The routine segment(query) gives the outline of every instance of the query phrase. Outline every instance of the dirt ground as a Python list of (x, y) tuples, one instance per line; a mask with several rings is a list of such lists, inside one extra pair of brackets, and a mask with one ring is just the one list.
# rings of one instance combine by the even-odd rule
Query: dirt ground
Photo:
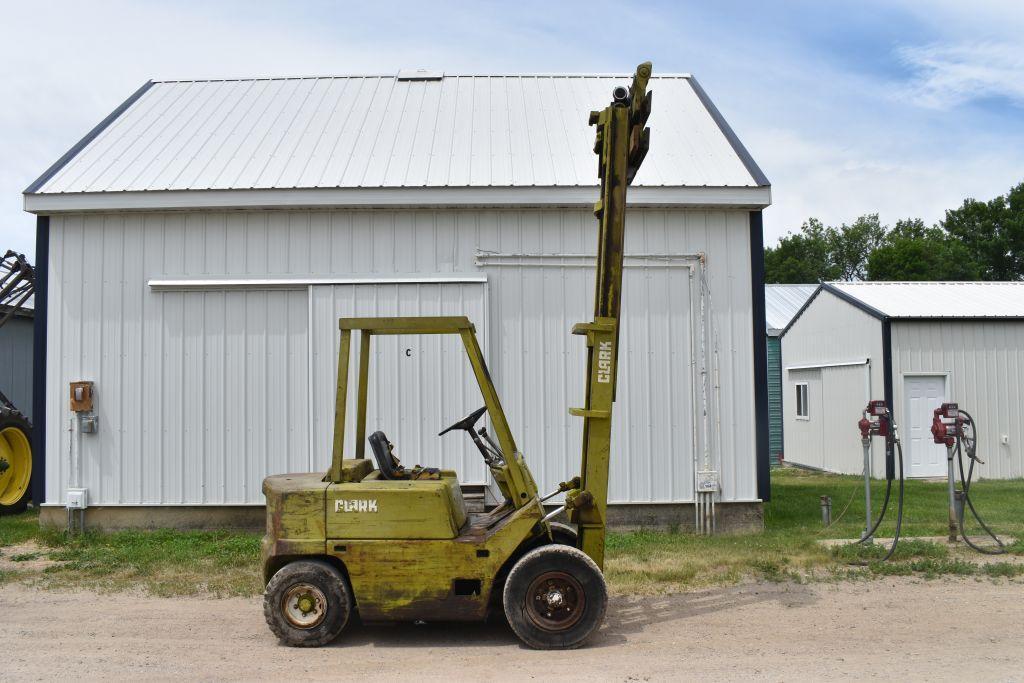
[(610, 605), (606, 624), (588, 648), (567, 652), (537, 652), (522, 648), (503, 622), (481, 625), (428, 624), (352, 628), (332, 646), (313, 651), (280, 647), (264, 625), (260, 599), (168, 599), (126, 594), (62, 593), (10, 585), (0, 589), (0, 636), (4, 680), (77, 679), (176, 679), (227, 680), (348, 678), (402, 680), (607, 680), (630, 681), (709, 678), (721, 680), (1024, 680), (1024, 584), (970, 579), (919, 580), (903, 578), (860, 582), (746, 585), (658, 598), (616, 598)]

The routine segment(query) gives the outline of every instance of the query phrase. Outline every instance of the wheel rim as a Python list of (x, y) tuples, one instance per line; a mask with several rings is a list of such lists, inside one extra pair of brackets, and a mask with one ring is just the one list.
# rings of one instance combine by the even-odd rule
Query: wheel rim
[[(25, 434), (19, 427), (8, 427), (0, 431), (0, 462), (0, 495), (0, 505), (13, 505), (22, 499), (27, 490), (31, 476), (32, 459), (30, 442)], [(7, 466), (3, 467), (3, 461)]]
[(526, 613), (530, 620), (541, 629), (551, 632), (563, 631), (572, 627), (582, 618), (586, 603), (586, 597), (581, 584), (576, 578), (566, 572), (552, 571), (541, 574), (531, 583), (527, 593)]
[(326, 616), (327, 608), (327, 601), (323, 592), (318, 588), (310, 584), (301, 583), (291, 586), (282, 598), (282, 612), (290, 624), (299, 629), (311, 629), (320, 624)]

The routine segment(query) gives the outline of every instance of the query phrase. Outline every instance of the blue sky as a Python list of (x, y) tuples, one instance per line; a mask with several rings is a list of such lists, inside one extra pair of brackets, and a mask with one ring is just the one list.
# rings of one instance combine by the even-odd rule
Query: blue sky
[(169, 2), (58, 2), (5, 4), (0, 37), (0, 246), (32, 251), (35, 218), (21, 211), (21, 190), (147, 78), (265, 75), (325, 75), (422, 67), (454, 72), (545, 72), (630, 71), (637, 62), (651, 58), (657, 71), (695, 73), (773, 183), (774, 205), (764, 213), (768, 244), (812, 215), (834, 225), (877, 210), (885, 222), (912, 215), (935, 221), (966, 197), (990, 198), (1024, 179), (1024, 4), (1017, 0), (932, 1), (788, 2), (521, 2), (193, 2)]

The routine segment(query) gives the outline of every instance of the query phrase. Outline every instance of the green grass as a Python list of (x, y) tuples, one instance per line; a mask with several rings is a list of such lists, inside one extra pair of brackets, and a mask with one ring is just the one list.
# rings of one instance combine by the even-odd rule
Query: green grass
[(259, 535), (250, 533), (157, 530), (153, 531), (124, 531), (106, 534), (92, 531), (78, 537), (52, 531), (44, 534), (44, 542), (50, 547), (49, 558), (57, 563), (47, 569), (48, 579), (60, 581), (69, 573), (74, 573), (78, 585), (102, 589), (115, 589), (140, 585), (156, 595), (172, 595), (206, 593), (217, 595), (250, 595), (261, 591), (259, 568)]
[[(48, 588), (83, 588), (101, 591), (112, 591), (141, 589), (156, 595), (184, 595), (247, 596), (261, 592), (259, 565), (259, 534), (227, 531), (124, 531), (109, 533), (90, 531), (82, 535), (69, 535), (60, 530), (39, 527), (37, 514), (31, 511), (14, 517), (0, 517), (0, 561), (9, 560), (0, 571), (0, 583), (16, 579), (36, 586)], [(4, 546), (30, 543), (37, 549), (11, 554), (4, 552)], [(24, 571), (16, 564), (45, 559), (45, 567)]]
[[(818, 542), (823, 539), (858, 539), (865, 523), (862, 477), (829, 475), (790, 469), (772, 471), (772, 501), (764, 506), (765, 528), (763, 532), (700, 537), (691, 534), (648, 531), (609, 534), (606, 573), (613, 590), (622, 593), (650, 593), (729, 583), (748, 578), (771, 581), (858, 578), (892, 575), (919, 575), (925, 578), (972, 575), (1009, 578), (1024, 575), (1024, 566), (1005, 561), (1006, 567), (984, 564), (983, 556), (972, 554), (954, 557), (947, 545), (907, 537), (944, 537), (947, 532), (946, 483), (913, 481), (906, 483), (902, 540), (890, 562), (879, 562), (888, 549), (878, 543), (870, 546), (845, 545), (830, 549)], [(1011, 555), (1024, 555), (1024, 480), (976, 482), (971, 496), (988, 525), (998, 533), (1022, 539), (1009, 546)], [(835, 522), (827, 529), (821, 524), (820, 499), (821, 495), (831, 495)], [(894, 532), (896, 483), (889, 513), (876, 536), (889, 539)], [(875, 481), (872, 488), (873, 509), (878, 512), (884, 493), (885, 481)], [(968, 524), (968, 533), (980, 537), (980, 530)], [(848, 501), (850, 507), (838, 518)]]
[(23, 514), (15, 515), (6, 515), (0, 516), (0, 548), (27, 542), (38, 537), (40, 532), (37, 515), (33, 510)]
[[(1024, 575), (1024, 563), (1013, 555), (1024, 555), (1024, 480), (979, 482), (971, 489), (978, 509), (996, 532), (1023, 539), (1009, 546), (1012, 555), (998, 560), (951, 550), (944, 544), (906, 538), (890, 562), (879, 562), (886, 550), (882, 545), (825, 547), (820, 539), (858, 539), (864, 520), (862, 481), (859, 477), (824, 475), (786, 469), (772, 471), (773, 500), (765, 506), (765, 531), (698, 537), (684, 529), (609, 533), (605, 571), (613, 592), (620, 594), (647, 594), (734, 583), (742, 580), (789, 581), (866, 579), (883, 576), (973, 576), (998, 580), (1017, 580)], [(39, 528), (35, 512), (0, 518), (0, 583), (17, 582), (48, 588), (83, 588), (100, 591), (142, 590), (159, 595), (255, 595), (261, 591), (259, 572), (259, 534), (240, 532), (154, 531), (90, 532), (81, 537)], [(946, 532), (946, 491), (944, 483), (907, 482), (903, 536), (944, 536)], [(821, 524), (819, 496), (832, 495), (835, 517), (852, 498), (846, 514), (826, 530)], [(878, 533), (881, 538), (892, 536), (895, 509)], [(876, 511), (881, 502), (885, 482), (874, 482), (873, 497)], [(21, 546), (15, 553), (8, 547)]]

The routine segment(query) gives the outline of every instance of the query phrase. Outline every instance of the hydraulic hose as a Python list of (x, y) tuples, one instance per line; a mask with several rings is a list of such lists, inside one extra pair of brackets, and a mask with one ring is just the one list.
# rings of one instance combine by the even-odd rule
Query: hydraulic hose
[(986, 547), (975, 544), (967, 535), (964, 528), (964, 515), (962, 509), (957, 518), (958, 525), (961, 537), (967, 545), (976, 551), (984, 554), (995, 555), (1005, 554), (1007, 550), (1002, 542), (989, 528), (977, 512), (969, 495), (969, 490), (971, 485), (976, 457), (978, 433), (973, 417), (965, 411), (961, 410), (960, 413), (966, 417), (971, 426), (973, 441), (972, 446), (968, 450), (968, 456), (971, 462), (965, 477), (963, 462), (962, 434), (957, 440), (957, 459), (964, 500), (975, 519), (986, 533), (995, 543), (997, 547)]

